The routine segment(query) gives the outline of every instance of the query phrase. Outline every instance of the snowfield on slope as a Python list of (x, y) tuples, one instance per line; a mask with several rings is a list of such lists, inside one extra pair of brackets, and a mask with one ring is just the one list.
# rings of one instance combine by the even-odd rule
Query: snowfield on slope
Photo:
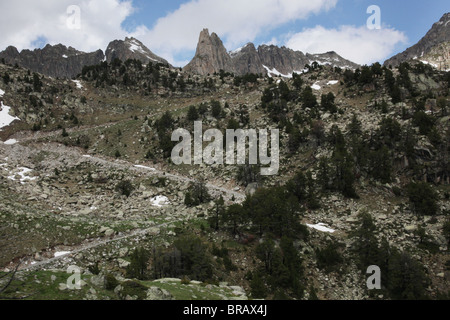
[(329, 228), (323, 223), (319, 223), (315, 225), (308, 224), (306, 225), (310, 228), (316, 229), (316, 230), (328, 233), (335, 233), (333, 232), (337, 231), (330, 228)]
[(2, 101), (0, 104), (0, 131), (5, 127), (10, 125), (10, 124), (16, 120), (20, 120), (19, 118), (9, 115), (9, 113), (11, 109), (11, 107), (4, 105)]

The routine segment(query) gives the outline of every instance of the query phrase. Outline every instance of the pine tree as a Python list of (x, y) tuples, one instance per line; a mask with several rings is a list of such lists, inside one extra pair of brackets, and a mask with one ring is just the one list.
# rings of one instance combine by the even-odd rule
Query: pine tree
[(220, 223), (223, 219), (225, 212), (225, 203), (223, 198), (222, 196), (214, 202), (214, 207), (210, 210), (211, 218), (209, 219), (211, 227), (216, 231), (218, 231), (220, 226)]
[(359, 216), (359, 228), (355, 231), (353, 235), (354, 239), (354, 250), (358, 257), (358, 264), (361, 270), (365, 272), (369, 266), (373, 265), (377, 265), (379, 258), (379, 254), (380, 254), (377, 240), (375, 236), (376, 228), (373, 217), (367, 212), (362, 212)]
[(257, 299), (265, 299), (267, 296), (267, 289), (262, 278), (259, 273), (260, 272), (255, 272), (257, 273), (253, 274), (252, 279), (250, 283), (251, 291), (252, 298)]
[(425, 290), (428, 285), (428, 280), (425, 275), (422, 266), (407, 253), (396, 252), (392, 255), (389, 267), (389, 279), (388, 286), (389, 292), (393, 299), (402, 300), (421, 300), (426, 298), (426, 292)]
[(148, 251), (143, 248), (136, 248), (131, 255), (131, 259), (130, 264), (127, 268), (127, 278), (134, 278), (140, 280), (147, 280), (147, 268), (150, 256)]
[(196, 107), (194, 106), (190, 106), (188, 111), (187, 118), (190, 121), (195, 121), (199, 119), (199, 114)]

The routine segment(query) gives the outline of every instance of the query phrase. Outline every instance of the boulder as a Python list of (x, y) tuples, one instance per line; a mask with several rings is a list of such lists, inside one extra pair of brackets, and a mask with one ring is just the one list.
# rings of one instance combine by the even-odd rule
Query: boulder
[(156, 301), (167, 300), (173, 300), (173, 297), (167, 290), (156, 287), (150, 287), (148, 291), (147, 292), (147, 296), (146, 300)]

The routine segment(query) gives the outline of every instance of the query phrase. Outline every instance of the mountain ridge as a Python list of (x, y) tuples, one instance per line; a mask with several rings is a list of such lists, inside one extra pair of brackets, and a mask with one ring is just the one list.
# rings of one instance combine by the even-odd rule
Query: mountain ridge
[[(386, 60), (384, 63), (385, 67), (390, 65), (395, 67), (406, 61), (419, 59), (425, 56), (432, 51), (437, 47), (442, 44), (450, 42), (450, 34), (449, 29), (450, 17), (450, 13), (445, 13), (438, 22), (434, 23), (430, 30), (426, 34), (422, 39), (414, 45), (410, 47), (404, 51)], [(448, 66), (450, 62), (447, 51), (447, 58), (445, 58), (445, 51), (442, 51), (440, 54), (443, 58), (442, 62)]]
[(61, 44), (52, 45), (48, 44), (42, 49), (38, 48), (33, 50), (25, 49), (19, 52), (14, 46), (10, 46), (0, 53), (0, 59), (4, 59), (5, 62), (12, 65), (16, 64), (20, 66), (51, 77), (60, 78), (72, 78), (81, 73), (84, 66), (95, 65), (105, 61), (111, 63), (116, 57), (122, 60), (135, 59), (139, 60), (144, 63), (153, 62), (169, 64), (166, 60), (156, 55), (138, 40), (134, 38), (125, 38), (125, 40), (115, 40), (110, 42), (105, 52), (100, 49), (94, 52), (83, 52)]
[(191, 61), (184, 69), (186, 71), (203, 75), (211, 74), (222, 70), (240, 75), (251, 73), (259, 74), (278, 75), (288, 77), (294, 72), (300, 73), (304, 70), (306, 66), (311, 64), (315, 61), (320, 64), (326, 64), (338, 67), (345, 68), (357, 69), (359, 65), (343, 58), (334, 52), (329, 52), (321, 54), (311, 54), (293, 50), (284, 46), (280, 47), (273, 45), (260, 45), (257, 49), (253, 43), (248, 43), (244, 46), (233, 51), (227, 51), (221, 40), (216, 33), (209, 34), (209, 29), (203, 29), (200, 34), (195, 56)]

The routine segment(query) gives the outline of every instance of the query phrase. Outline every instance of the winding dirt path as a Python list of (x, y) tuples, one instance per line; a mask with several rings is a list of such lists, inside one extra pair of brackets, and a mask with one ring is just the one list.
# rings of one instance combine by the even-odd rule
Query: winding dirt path
[[(33, 143), (27, 146), (20, 145), (20, 141), (24, 141), (31, 142), (44, 136), (48, 137), (58, 134), (58, 132), (54, 132), (43, 135), (36, 135), (32, 133), (29, 135), (22, 133), (20, 137), (16, 137), (19, 139), (18, 145), (10, 145), (12, 146), (2, 145), (1, 147), (6, 148), (5, 152), (8, 153), (8, 148), (28, 148), (32, 150), (44, 151), (59, 155), (63, 159), (71, 158), (75, 162), (90, 162), (95, 165), (115, 169), (120, 169), (131, 170), (150, 177), (164, 177), (176, 181), (187, 184), (195, 181), (195, 179), (180, 175), (169, 173), (159, 169), (143, 165), (136, 165), (124, 160), (110, 159), (104, 157), (94, 156), (83, 154), (82, 150), (77, 148), (66, 147), (57, 143)], [(23, 259), (23, 264), (19, 270), (30, 270), (39, 269), (47, 265), (65, 258), (72, 255), (92, 249), (114, 242), (148, 234), (151, 230), (160, 229), (179, 220), (175, 220), (145, 229), (134, 230), (128, 233), (106, 238), (91, 240), (86, 240), (85, 242), (73, 247), (65, 247), (70, 253), (36, 262), (32, 256)], [(230, 200), (234, 198), (236, 202), (244, 201), (246, 194), (207, 182), (206, 186), (213, 197), (224, 196), (224, 199)]]

